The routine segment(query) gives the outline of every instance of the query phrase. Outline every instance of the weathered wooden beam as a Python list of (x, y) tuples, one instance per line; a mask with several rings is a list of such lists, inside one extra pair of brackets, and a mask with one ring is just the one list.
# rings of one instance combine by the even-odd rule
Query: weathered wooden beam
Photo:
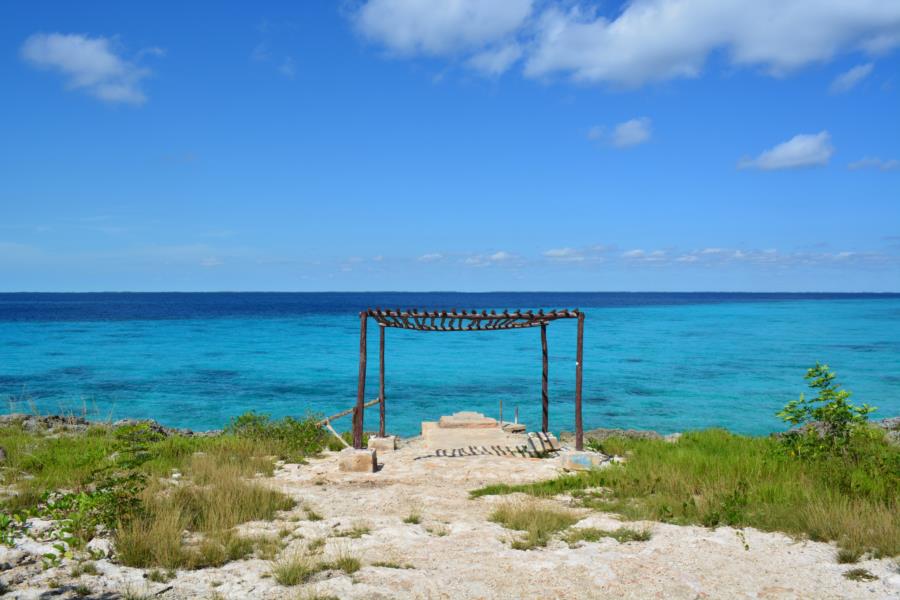
[(582, 383), (583, 361), (583, 337), (585, 317), (583, 313), (578, 313), (577, 330), (576, 376), (575, 401), (576, 450), (583, 450), (583, 434), (582, 411)]
[(386, 327), (382, 326), (379, 329), (379, 396), (380, 400), (379, 417), (379, 437), (385, 437), (385, 348), (385, 331)]
[(541, 338), (542, 362), (542, 432), (547, 433), (549, 430), (549, 406), (548, 383), (548, 356), (547, 333), (546, 324), (541, 324)]
[(360, 313), (360, 349), (357, 402), (356, 408), (354, 413), (353, 432), (353, 444), (355, 449), (362, 449), (364, 419), (364, 403), (365, 387), (367, 352), (366, 344), (367, 340), (367, 324), (368, 316), (366, 312)]

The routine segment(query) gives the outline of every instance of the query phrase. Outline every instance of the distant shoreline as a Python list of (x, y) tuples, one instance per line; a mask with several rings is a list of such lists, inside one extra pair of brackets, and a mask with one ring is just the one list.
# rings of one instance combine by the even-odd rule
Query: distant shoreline
[[(174, 428), (163, 425), (154, 419), (144, 419), (124, 418), (113, 421), (93, 420), (81, 416), (63, 415), (38, 415), (23, 413), (0, 414), (0, 427), (21, 423), (26, 430), (35, 431), (42, 429), (62, 429), (77, 433), (85, 432), (90, 426), (107, 426), (113, 428), (144, 423), (152, 430), (167, 436), (179, 435), (189, 437), (209, 437), (221, 435), (226, 429), (195, 430), (187, 428)], [(652, 430), (641, 429), (601, 428), (593, 428), (584, 430), (585, 439), (603, 440), (612, 437), (623, 437), (637, 439), (656, 439), (674, 441), (684, 432), (665, 434)], [(885, 430), (893, 442), (900, 443), (900, 415), (869, 421), (871, 425)], [(573, 436), (571, 432), (563, 430), (559, 432), (560, 440), (564, 442)], [(766, 437), (777, 435), (782, 432), (773, 432), (767, 435), (756, 436), (744, 434), (748, 437)], [(412, 439), (420, 436), (396, 436), (401, 439)]]

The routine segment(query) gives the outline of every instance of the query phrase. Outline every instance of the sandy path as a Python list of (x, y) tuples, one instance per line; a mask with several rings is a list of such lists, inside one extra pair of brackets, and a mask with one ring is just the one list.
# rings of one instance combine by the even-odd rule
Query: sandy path
[[(784, 535), (742, 530), (743, 539), (731, 528), (708, 529), (641, 522), (654, 533), (650, 541), (621, 544), (609, 539), (572, 548), (554, 541), (545, 549), (517, 551), (509, 547), (510, 532), (486, 519), (493, 505), (509, 497), (468, 498), (468, 491), (489, 483), (534, 481), (557, 475), (556, 461), (492, 456), (436, 457), (414, 439), (395, 452), (379, 456), (383, 468), (376, 474), (339, 473), (336, 454), (329, 454), (306, 465), (286, 465), (269, 481), (324, 518), (310, 522), (301, 506), (278, 522), (249, 524), (244, 530), (273, 533), (289, 529), (287, 553), (302, 550), (312, 540), (324, 538), (323, 557), (350, 554), (362, 560), (363, 568), (351, 576), (332, 571), (321, 573), (307, 586), (285, 589), (268, 576), (270, 563), (260, 560), (239, 561), (221, 568), (181, 573), (169, 584), (147, 583), (141, 570), (119, 567), (103, 559), (96, 564), (104, 575), (65, 581), (66, 568), (35, 572), (9, 598), (38, 598), (51, 579), (64, 580), (63, 591), (79, 582), (88, 584), (98, 597), (128, 588), (162, 598), (296, 598), (306, 591), (348, 599), (403, 598), (717, 598), (900, 598), (900, 571), (893, 560), (869, 560), (858, 564), (880, 577), (876, 582), (862, 583), (846, 580), (841, 574), (850, 567), (835, 563), (835, 547), (824, 543), (796, 542)], [(583, 510), (584, 519), (575, 526), (617, 527), (621, 524), (611, 515)], [(370, 529), (357, 539), (338, 535), (354, 527)], [(378, 561), (410, 566), (402, 569), (371, 566)], [(420, 524), (402, 522), (412, 511), (421, 514)]]

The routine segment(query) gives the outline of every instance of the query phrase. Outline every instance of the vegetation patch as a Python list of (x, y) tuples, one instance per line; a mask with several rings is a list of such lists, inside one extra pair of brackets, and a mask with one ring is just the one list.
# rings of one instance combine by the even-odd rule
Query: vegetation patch
[(544, 506), (534, 502), (509, 502), (499, 505), (490, 516), (489, 520), (500, 524), (506, 528), (524, 532), (523, 537), (512, 542), (513, 549), (525, 550), (545, 546), (554, 534), (567, 528), (579, 520), (574, 514), (567, 510)]
[(341, 571), (349, 575), (358, 571), (362, 566), (361, 561), (348, 553), (341, 553), (331, 561), (323, 561), (308, 552), (297, 552), (273, 562), (272, 575), (279, 584), (285, 586), (295, 586), (309, 582), (316, 574), (326, 571)]
[[(601, 469), (524, 485), (493, 485), (470, 492), (473, 497), (519, 492), (539, 497), (570, 494), (583, 506), (615, 512), (629, 519), (712, 526), (752, 527), (765, 531), (778, 531), (815, 540), (834, 541), (850, 555), (897, 556), (900, 552), (900, 449), (887, 441), (883, 431), (864, 423), (870, 409), (855, 411), (845, 395), (836, 393), (833, 374), (823, 365), (817, 365), (806, 375), (818, 396), (789, 411), (792, 422), (809, 426), (781, 438), (740, 436), (718, 429), (684, 433), (675, 444), (661, 440), (610, 438), (593, 447), (607, 454), (627, 456), (627, 461)], [(828, 419), (825, 424), (809, 425), (808, 418)], [(828, 407), (816, 412), (806, 411), (811, 407)]]
[(406, 563), (402, 563), (391, 561), (379, 561), (374, 563), (370, 566), (377, 567), (396, 569), (416, 569), (413, 565)]
[(15, 492), (0, 505), (0, 543), (11, 545), (18, 536), (29, 535), (28, 518), (37, 517), (54, 521), (54, 528), (40, 537), (55, 542), (56, 552), (44, 557), (48, 567), (56, 564), (65, 556), (72, 556), (101, 531), (112, 532), (118, 562), (134, 567), (172, 569), (215, 566), (254, 554), (267, 559), (280, 551), (280, 544), (268, 538), (239, 536), (234, 529), (239, 524), (256, 520), (272, 520), (278, 512), (293, 508), (293, 499), (254, 480), (272, 474), (278, 459), (298, 461), (324, 450), (327, 434), (316, 426), (316, 417), (273, 420), (250, 412), (233, 420), (221, 436), (166, 435), (146, 422), (118, 427), (95, 425), (83, 432), (27, 431), (19, 424), (0, 428), (0, 444), (8, 455), (2, 467), (2, 483)]
[(878, 577), (866, 569), (862, 568), (854, 568), (843, 573), (844, 577), (850, 580), (861, 582), (869, 582), (877, 580)]
[(569, 544), (573, 545), (581, 541), (596, 542), (604, 538), (610, 538), (622, 543), (638, 541), (642, 542), (651, 539), (651, 535), (650, 531), (645, 529), (639, 530), (623, 527), (613, 530), (606, 530), (588, 527), (586, 528), (573, 528), (568, 530), (565, 534), (563, 539)]

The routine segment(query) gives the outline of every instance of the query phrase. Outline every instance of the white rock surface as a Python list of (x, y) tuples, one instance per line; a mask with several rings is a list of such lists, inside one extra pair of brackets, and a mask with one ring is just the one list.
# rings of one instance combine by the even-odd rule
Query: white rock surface
[[(256, 598), (292, 600), (311, 592), (347, 599), (502, 599), (531, 597), (553, 599), (698, 599), (777, 599), (900, 598), (900, 576), (893, 560), (866, 560), (859, 564), (880, 578), (868, 583), (849, 581), (841, 575), (850, 567), (836, 563), (834, 545), (794, 540), (782, 534), (727, 528), (711, 529), (644, 522), (628, 525), (653, 531), (650, 541), (619, 544), (611, 539), (581, 543), (574, 548), (555, 540), (545, 548), (527, 551), (513, 550), (508, 543), (515, 534), (488, 520), (491, 510), (511, 497), (492, 496), (470, 499), (468, 491), (490, 483), (520, 483), (550, 478), (560, 473), (557, 461), (489, 454), (441, 456), (416, 439), (381, 457), (384, 466), (376, 473), (340, 472), (338, 453), (330, 453), (305, 465), (285, 464), (268, 482), (296, 498), (299, 507), (271, 523), (249, 523), (241, 528), (242, 532), (276, 534), (285, 528), (288, 553), (303, 549), (312, 540), (324, 538), (323, 557), (329, 559), (346, 553), (360, 559), (364, 567), (352, 575), (331, 571), (316, 576), (312, 583), (291, 588), (279, 586), (270, 575), (271, 563), (258, 559), (237, 561), (218, 568), (178, 573), (168, 584), (148, 582), (144, 570), (122, 567), (106, 559), (95, 561), (101, 575), (71, 578), (72, 561), (44, 571), (39, 562), (24, 565), (19, 550), (0, 547), (0, 563), (18, 564), (0, 575), (12, 589), (6, 598), (75, 598), (75, 585), (86, 585), (95, 597), (115, 598), (127, 590), (163, 599)], [(576, 527), (617, 528), (623, 524), (613, 515), (577, 508), (583, 517)], [(323, 520), (307, 521), (304, 504), (323, 516)], [(370, 530), (356, 538), (339, 535), (354, 528)], [(420, 515), (420, 524), (403, 522), (413, 513)], [(373, 566), (378, 561), (412, 568)], [(564, 503), (564, 497), (546, 502)]]

